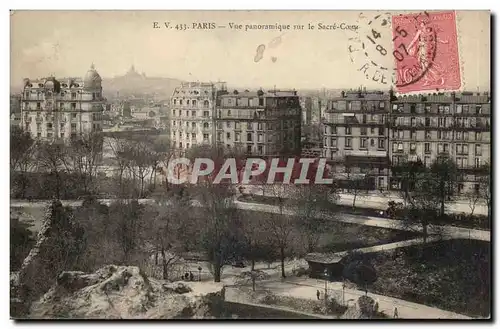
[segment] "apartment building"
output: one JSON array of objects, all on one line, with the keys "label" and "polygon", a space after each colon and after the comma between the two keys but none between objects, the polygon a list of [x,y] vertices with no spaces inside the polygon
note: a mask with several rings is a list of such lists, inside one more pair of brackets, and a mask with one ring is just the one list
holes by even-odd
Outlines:
[{"label": "apartment building", "polygon": [[[464,192],[471,188],[477,188],[476,181],[477,169],[490,161],[491,124],[490,107],[490,97],[488,93],[481,93],[462,92],[464,93],[437,94],[402,96],[393,99],[391,106],[390,135],[390,143],[389,156],[393,165],[406,161],[415,161],[419,159],[428,166],[440,156],[447,155],[453,159],[461,170],[463,182],[459,186],[459,192]],[[399,188],[399,183],[397,177],[393,177],[391,181],[391,188]]]},{"label": "apartment building", "polygon": [[343,91],[339,97],[335,97],[328,100],[322,121],[323,125],[323,157],[325,157],[335,177],[341,181],[348,178],[355,177],[364,178],[371,189],[386,189],[389,181],[390,165],[388,154],[388,129],[387,125],[390,106],[390,94],[379,91],[352,90]]},{"label": "apartment building", "polygon": [[253,92],[246,90],[241,92],[236,90],[231,93],[220,96],[217,100],[217,109],[216,124],[217,142],[227,147],[239,149],[247,154],[262,156],[282,156],[299,155],[301,147],[301,118],[302,114],[299,99],[296,91],[284,90],[272,90],[266,91],[260,90]]},{"label": "apartment building", "polygon": [[172,142],[175,148],[183,152],[194,145],[203,144],[212,144],[214,132],[214,114],[216,95],[228,92],[227,91],[224,83],[217,83],[187,82],[182,84],[174,90],[171,99],[170,127]]},{"label": "apartment building", "polygon": [[102,131],[102,119],[104,99],[102,95],[101,77],[92,65],[86,74],[84,78],[65,78],[57,79],[53,77],[38,79],[24,79],[24,85],[21,97],[21,127],[30,132],[33,137],[48,140],[59,138],[69,139],[78,135]]}]

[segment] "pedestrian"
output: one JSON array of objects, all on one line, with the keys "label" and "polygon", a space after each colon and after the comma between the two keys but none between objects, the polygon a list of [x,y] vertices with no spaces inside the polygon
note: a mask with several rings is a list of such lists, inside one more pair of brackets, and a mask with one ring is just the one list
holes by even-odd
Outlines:
[{"label": "pedestrian", "polygon": [[190,281],[194,281],[194,276],[192,272],[189,272],[189,277]]},{"label": "pedestrian", "polygon": [[318,289],[316,295],[317,295],[317,299],[320,300],[320,292]]},{"label": "pedestrian", "polygon": [[395,307],[394,312],[394,318],[398,318],[398,312],[397,307]]},{"label": "pedestrian", "polygon": [[189,273],[186,272],[184,276],[184,279],[187,281],[189,278]]}]

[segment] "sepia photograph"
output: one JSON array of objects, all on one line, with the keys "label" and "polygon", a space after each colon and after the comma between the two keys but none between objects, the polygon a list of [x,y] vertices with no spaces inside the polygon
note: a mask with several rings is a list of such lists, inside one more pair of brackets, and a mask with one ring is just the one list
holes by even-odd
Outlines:
[{"label": "sepia photograph", "polygon": [[254,320],[492,320],[492,136],[491,43],[492,13],[487,10],[273,10],[10,10],[10,239],[10,320],[177,320],[181,319]]}]

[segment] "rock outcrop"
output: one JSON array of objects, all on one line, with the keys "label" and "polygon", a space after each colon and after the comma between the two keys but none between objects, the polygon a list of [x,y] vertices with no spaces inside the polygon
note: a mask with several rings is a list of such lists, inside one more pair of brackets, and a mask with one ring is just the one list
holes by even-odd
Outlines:
[{"label": "rock outcrop", "polygon": [[60,271],[69,268],[75,263],[77,254],[77,248],[80,247],[80,241],[76,241],[74,234],[76,226],[72,223],[71,212],[63,207],[60,201],[53,201],[50,206],[46,208],[43,224],[38,234],[36,243],[28,255],[24,260],[19,272],[11,274],[11,316],[15,318],[24,318],[32,301],[37,299],[48,291]]},{"label": "rock outcrop", "polygon": [[138,267],[108,265],[91,274],[81,272],[69,271],[63,272],[58,276],[56,284],[39,300],[33,303],[28,318],[57,319],[61,318],[84,319],[165,319],[188,318],[217,318],[222,316],[224,299],[224,289],[221,283],[193,282],[176,282],[172,283],[146,277]]}]

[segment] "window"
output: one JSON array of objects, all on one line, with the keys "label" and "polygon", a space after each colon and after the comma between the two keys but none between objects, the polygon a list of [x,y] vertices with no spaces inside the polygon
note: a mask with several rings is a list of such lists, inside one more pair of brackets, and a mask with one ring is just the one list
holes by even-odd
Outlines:
[{"label": "window", "polygon": [[262,154],[263,153],[263,149],[262,145],[258,145],[258,154]]},{"label": "window", "polygon": [[383,138],[379,138],[378,141],[378,148],[381,149],[385,149],[385,140]]},{"label": "window", "polygon": [[331,138],[330,141],[330,146],[336,148],[337,148],[337,139],[335,138]]},{"label": "window", "polygon": [[229,122],[226,122],[226,126],[227,128],[231,128],[231,122],[227,121]]},{"label": "window", "polygon": [[263,98],[259,98],[259,106],[264,106],[264,99]]},{"label": "window", "polygon": [[191,116],[194,117],[196,116],[196,111],[191,111]]},{"label": "window", "polygon": [[481,132],[476,132],[475,135],[475,139],[476,141],[480,141],[482,140],[482,136]]},{"label": "window", "polygon": [[361,127],[361,133],[359,134],[363,135],[367,135],[367,128],[365,127]]},{"label": "window", "polygon": [[258,142],[263,142],[263,134],[258,134]]},{"label": "window", "polygon": [[203,102],[203,106],[206,108],[210,107],[209,106],[209,102],[210,101],[206,100]]},{"label": "window", "polygon": [[371,134],[375,134],[375,128],[372,127],[370,130],[370,132]]},{"label": "window", "polygon": [[329,126],[325,126],[324,129],[324,134],[330,134],[328,133],[329,127]]},{"label": "window", "polygon": [[430,118],[426,117],[425,120],[425,127],[430,127]]},{"label": "window", "polygon": [[385,102],[379,102],[379,107],[380,109],[384,109],[385,107]]},{"label": "window", "polygon": [[367,123],[367,119],[366,114],[363,114],[362,117],[362,123],[366,124]]},{"label": "window", "polygon": [[72,111],[73,110],[76,110],[76,103],[71,103],[70,107]]},{"label": "window", "polygon": [[173,123],[173,126],[176,126],[176,121],[171,122]]},{"label": "window", "polygon": [[247,133],[247,141],[252,141],[253,140],[252,135],[252,133]]},{"label": "window", "polygon": [[46,125],[47,129],[52,129],[53,127],[52,128],[52,123],[47,123]]},{"label": "window", "polygon": [[36,109],[39,110],[41,109],[41,103],[37,102],[36,105]]},{"label": "window", "polygon": [[263,130],[263,124],[262,123],[258,123],[258,128],[256,129],[260,130]]},{"label": "window", "polygon": [[393,142],[392,152],[393,150],[393,152],[397,152],[398,143],[397,142]]},{"label": "window", "polygon": [[253,124],[250,122],[248,122],[247,125],[247,130],[253,130]]},{"label": "window", "polygon": [[416,114],[416,104],[410,104],[410,113],[414,114],[415,112]]},{"label": "window", "polygon": [[209,111],[204,111],[203,114],[204,117],[209,117]]},{"label": "window", "polygon": [[205,133],[204,135],[203,133],[203,139],[204,141],[208,141],[209,137],[209,135]]},{"label": "window", "polygon": [[385,133],[384,128],[380,128],[379,126],[378,131],[378,135],[380,136],[384,136]]},{"label": "window", "polygon": [[192,106],[196,106],[197,102],[196,104],[196,100],[192,100]]},{"label": "window", "polygon": [[410,151],[415,152],[416,150],[416,143],[410,143]]},{"label": "window", "polygon": [[186,127],[189,127],[189,122],[186,122]]},{"label": "window", "polygon": [[235,135],[235,139],[236,141],[240,141],[240,133],[236,133]]},{"label": "window", "polygon": [[182,142],[179,142],[179,148],[182,148],[183,146]]},{"label": "window", "polygon": [[416,126],[416,119],[417,118],[413,117],[411,119],[411,126],[414,127]]},{"label": "window", "polygon": [[181,100],[183,99],[179,100],[179,105],[183,105],[183,100]]},{"label": "window", "polygon": [[424,152],[427,153],[431,153],[430,147],[430,143],[424,143]]},{"label": "window", "polygon": [[335,125],[334,127],[330,127],[331,129],[331,134],[336,135],[337,133],[337,128]]},{"label": "window", "polygon": [[425,139],[431,139],[431,133],[428,131],[426,131],[425,134]]},{"label": "window", "polygon": [[443,117],[439,117],[438,120],[438,127],[444,127],[445,125],[445,118]]},{"label": "window", "polygon": [[443,143],[443,151],[444,153],[448,153],[449,151],[449,144],[445,143],[444,145]]},{"label": "window", "polygon": [[345,139],[345,147],[348,148],[352,148],[352,138],[348,137],[346,138]]},{"label": "window", "polygon": [[480,144],[476,144],[475,147],[475,155],[477,156],[481,156],[482,154],[481,146]]},{"label": "window", "polygon": [[48,138],[52,138],[53,137],[53,133],[51,132],[47,132],[47,136]]},{"label": "window", "polygon": [[352,130],[351,127],[346,127],[345,130],[345,134],[347,135],[351,135],[352,134]]},{"label": "window", "polygon": [[480,158],[475,158],[475,168],[479,168],[481,164]]},{"label": "window", "polygon": [[196,139],[196,133],[192,133],[192,135],[191,133],[192,139]]},{"label": "window", "polygon": [[367,138],[361,138],[360,141],[360,148],[367,148]]},{"label": "window", "polygon": [[38,132],[37,135],[38,138],[42,137],[42,133],[40,132]]},{"label": "window", "polygon": [[230,117],[231,115],[231,110],[227,110],[227,116]]},{"label": "window", "polygon": [[231,140],[231,133],[227,132],[226,134],[226,138],[227,140]]},{"label": "window", "polygon": [[222,133],[218,133],[217,136],[217,141],[222,141]]}]

